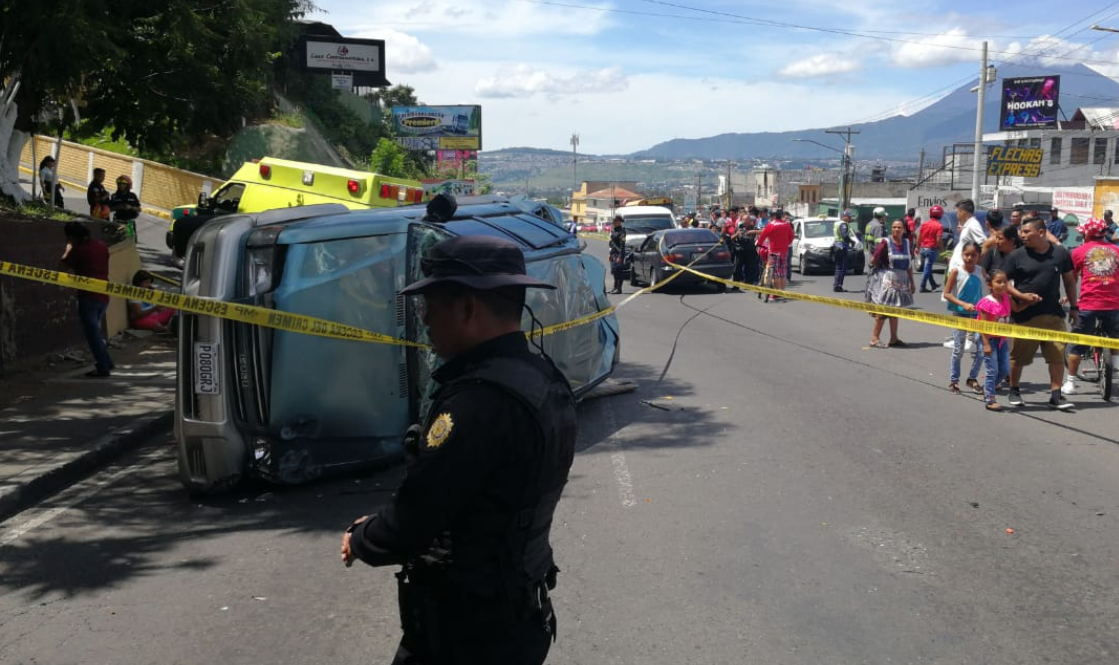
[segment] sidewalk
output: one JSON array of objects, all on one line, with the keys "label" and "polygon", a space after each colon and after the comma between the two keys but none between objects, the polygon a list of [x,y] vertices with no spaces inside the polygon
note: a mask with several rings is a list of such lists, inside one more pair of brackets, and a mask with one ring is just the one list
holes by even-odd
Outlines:
[{"label": "sidewalk", "polygon": [[87,349],[74,349],[64,354],[54,354],[36,367],[0,378],[0,521],[65,487],[121,453],[170,428],[172,422],[177,350],[173,338],[129,331],[111,341],[110,351],[117,367],[109,379],[90,379],[82,377],[91,367]]}]

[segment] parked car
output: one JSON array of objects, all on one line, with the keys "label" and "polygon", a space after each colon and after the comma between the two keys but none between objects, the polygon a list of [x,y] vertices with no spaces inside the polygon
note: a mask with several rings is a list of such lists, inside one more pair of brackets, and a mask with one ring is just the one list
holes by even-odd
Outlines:
[{"label": "parked car", "polygon": [[[793,265],[801,275],[805,275],[813,271],[824,272],[834,272],[835,264],[832,254],[832,247],[834,243],[835,224],[839,222],[839,218],[832,217],[819,219],[798,219],[794,221],[794,240],[792,245]],[[856,240],[854,247],[848,251],[847,264],[848,273],[863,274],[866,260],[862,242]]]},{"label": "parked car", "polygon": [[[194,492],[219,491],[247,476],[280,483],[298,483],[331,473],[392,461],[402,454],[405,431],[425,416],[430,374],[440,361],[430,350],[319,337],[184,313],[180,328],[175,430],[181,483]],[[582,252],[582,242],[553,221],[527,212],[510,201],[492,197],[478,202],[463,198],[446,222],[434,221],[422,205],[388,209],[352,210],[332,204],[221,216],[198,230],[189,246],[184,269],[183,293],[321,318],[403,339],[427,342],[415,299],[396,295],[400,288],[421,276],[420,257],[434,243],[458,235],[484,234],[513,240],[524,249],[528,274],[561,287],[555,291],[529,289],[528,304],[545,327],[601,312],[610,307],[605,291],[605,268],[599,260]],[[580,396],[610,375],[618,359],[619,326],[614,314],[540,339],[544,348]]]},{"label": "parked car", "polygon": [[[734,273],[729,250],[720,244],[720,238],[710,229],[691,229],[673,229],[657,231],[646,237],[632,254],[631,284],[636,286],[656,284],[679,270],[669,265],[669,261],[678,265],[685,265],[702,256],[691,268],[701,273],[729,280]],[[683,284],[712,283],[720,293],[726,290],[726,284],[712,282],[685,270],[673,280],[672,284]]]}]

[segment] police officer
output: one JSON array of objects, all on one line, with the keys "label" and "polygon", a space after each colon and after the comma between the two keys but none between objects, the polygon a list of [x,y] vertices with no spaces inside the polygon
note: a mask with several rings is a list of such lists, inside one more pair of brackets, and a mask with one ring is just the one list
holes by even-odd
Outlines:
[{"label": "police officer", "polygon": [[626,242],[626,232],[623,219],[620,215],[616,215],[613,220],[613,227],[609,241],[609,257],[614,284],[611,294],[621,294],[623,281],[625,276],[626,256],[625,246]]},{"label": "police officer", "polygon": [[439,385],[414,447],[419,448],[404,481],[389,505],[372,517],[358,519],[343,536],[340,554],[347,565],[355,558],[373,566],[404,565],[397,575],[403,636],[393,665],[492,663],[514,665],[543,663],[556,633],[556,621],[548,594],[557,579],[548,532],[573,459],[576,430],[574,399],[567,381],[548,359],[532,353],[520,326],[526,288],[555,288],[526,275],[521,248],[506,239],[464,235],[434,244],[420,264],[425,277],[400,292],[423,297],[425,321],[434,350],[446,362],[431,375]]},{"label": "police officer", "polygon": [[852,211],[846,209],[842,214],[840,220],[834,224],[834,238],[832,250],[832,255],[834,262],[834,273],[833,292],[844,292],[844,281],[847,268],[849,250],[855,246],[854,232],[851,226],[853,215]]}]

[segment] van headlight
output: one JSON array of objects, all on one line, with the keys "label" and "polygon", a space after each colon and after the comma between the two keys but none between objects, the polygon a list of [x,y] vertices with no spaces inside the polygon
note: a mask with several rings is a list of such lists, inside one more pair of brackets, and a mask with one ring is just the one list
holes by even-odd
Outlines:
[{"label": "van headlight", "polygon": [[249,235],[246,247],[246,290],[249,296],[253,297],[271,292],[278,286],[282,265],[281,253],[285,247],[275,244],[282,227],[274,226],[258,228]]}]

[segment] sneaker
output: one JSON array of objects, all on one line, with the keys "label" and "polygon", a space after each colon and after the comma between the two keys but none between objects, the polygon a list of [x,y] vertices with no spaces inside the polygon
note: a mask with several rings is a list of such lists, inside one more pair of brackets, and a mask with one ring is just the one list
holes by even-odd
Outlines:
[{"label": "sneaker", "polygon": [[1076,383],[1074,377],[1069,375],[1061,387],[1061,394],[1068,396],[1073,395],[1077,393]]},{"label": "sneaker", "polygon": [[955,343],[951,340],[947,340],[949,341],[944,342],[942,346],[945,348],[949,348],[949,349],[953,348],[954,344]]},{"label": "sneaker", "polygon": [[1009,388],[1008,403],[1014,406],[1019,406],[1023,405],[1023,400],[1019,388],[1014,387]]},{"label": "sneaker", "polygon": [[1059,395],[1055,398],[1051,398],[1048,403],[1051,408],[1062,411],[1069,410],[1074,408],[1074,404],[1065,399],[1063,395]]},{"label": "sneaker", "polygon": [[966,341],[965,346],[965,352],[969,352],[973,350],[974,348],[974,344],[970,338],[969,337]]}]

